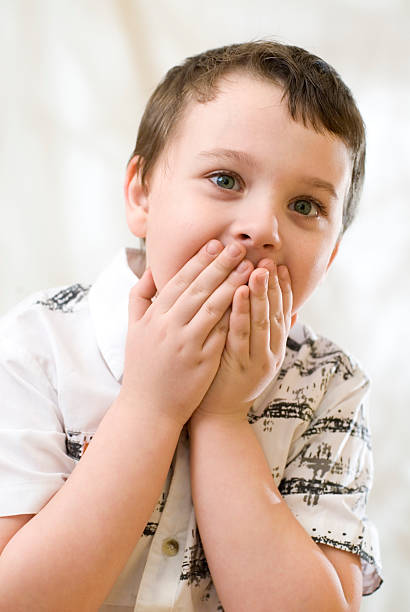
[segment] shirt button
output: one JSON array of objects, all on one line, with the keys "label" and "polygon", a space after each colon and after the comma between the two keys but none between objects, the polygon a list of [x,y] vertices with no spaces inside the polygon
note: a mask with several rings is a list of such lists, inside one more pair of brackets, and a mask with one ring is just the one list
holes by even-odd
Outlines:
[{"label": "shirt button", "polygon": [[176,540],[171,538],[172,539],[167,539],[163,541],[162,546],[162,551],[165,556],[171,557],[176,556],[179,550],[179,544]]}]

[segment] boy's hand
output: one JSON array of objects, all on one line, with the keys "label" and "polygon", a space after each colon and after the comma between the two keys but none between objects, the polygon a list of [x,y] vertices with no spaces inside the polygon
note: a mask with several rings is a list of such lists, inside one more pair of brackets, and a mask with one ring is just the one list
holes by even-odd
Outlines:
[{"label": "boy's hand", "polygon": [[292,294],[289,274],[286,266],[280,266],[278,270],[272,261],[263,259],[249,277],[249,287],[241,286],[235,291],[229,322],[229,330],[219,369],[202,402],[192,417],[191,422],[212,415],[223,415],[229,418],[246,419],[248,411],[254,400],[264,389],[280,369],[284,358],[287,338],[292,322]]},{"label": "boy's hand", "polygon": [[[246,283],[253,268],[251,262],[243,261],[245,249],[240,246],[238,254],[234,255],[218,241],[214,240],[199,250],[164,287],[152,302],[157,290],[149,268],[130,292],[128,333],[127,338],[123,383],[120,395],[124,401],[132,403],[139,412],[143,410],[160,418],[169,417],[182,427],[202,400],[218,369],[227,334],[230,308],[237,287]],[[210,245],[216,249],[213,254],[208,250]],[[243,269],[238,267],[242,261]]]}]

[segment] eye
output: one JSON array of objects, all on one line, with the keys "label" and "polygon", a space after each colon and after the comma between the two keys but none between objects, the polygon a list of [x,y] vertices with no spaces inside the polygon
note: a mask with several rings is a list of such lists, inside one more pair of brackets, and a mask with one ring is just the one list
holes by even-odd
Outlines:
[{"label": "eye", "polygon": [[237,191],[241,190],[241,185],[239,180],[237,176],[233,174],[229,173],[222,172],[218,172],[208,177],[213,183],[222,189],[226,190]]},{"label": "eye", "polygon": [[289,204],[289,208],[302,215],[308,217],[318,217],[320,212],[322,214],[322,207],[316,202],[304,198],[300,198]]}]

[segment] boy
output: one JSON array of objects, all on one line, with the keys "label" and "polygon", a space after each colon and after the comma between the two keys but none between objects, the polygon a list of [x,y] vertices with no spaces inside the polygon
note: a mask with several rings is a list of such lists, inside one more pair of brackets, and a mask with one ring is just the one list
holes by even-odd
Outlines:
[{"label": "boy", "polygon": [[80,285],[36,295],[3,319],[1,339],[2,502],[0,576],[1,610],[134,610],[320,611],[359,610],[361,593],[371,593],[380,585],[376,534],[364,515],[372,468],[365,402],[369,382],[356,363],[337,347],[296,322],[297,314],[333,262],[343,233],[353,218],[364,175],[365,127],[349,91],[331,67],[302,49],[265,41],[214,49],[170,70],[149,101],[125,178],[126,219],[133,234],[145,240],[145,251],[124,251],[90,289]]}]

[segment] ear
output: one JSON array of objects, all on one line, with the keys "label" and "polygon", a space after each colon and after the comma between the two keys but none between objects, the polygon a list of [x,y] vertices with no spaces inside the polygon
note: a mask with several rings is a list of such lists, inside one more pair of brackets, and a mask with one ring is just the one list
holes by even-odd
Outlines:
[{"label": "ear", "polygon": [[146,226],[148,214],[148,196],[147,191],[142,184],[141,179],[141,167],[138,163],[140,158],[134,156],[130,161],[127,167],[124,184],[124,193],[126,208],[126,218],[129,229],[136,237],[146,237]]},{"label": "ear", "polygon": [[340,239],[338,239],[329,259],[326,269],[327,272],[333,262],[338,252],[340,244]]}]

